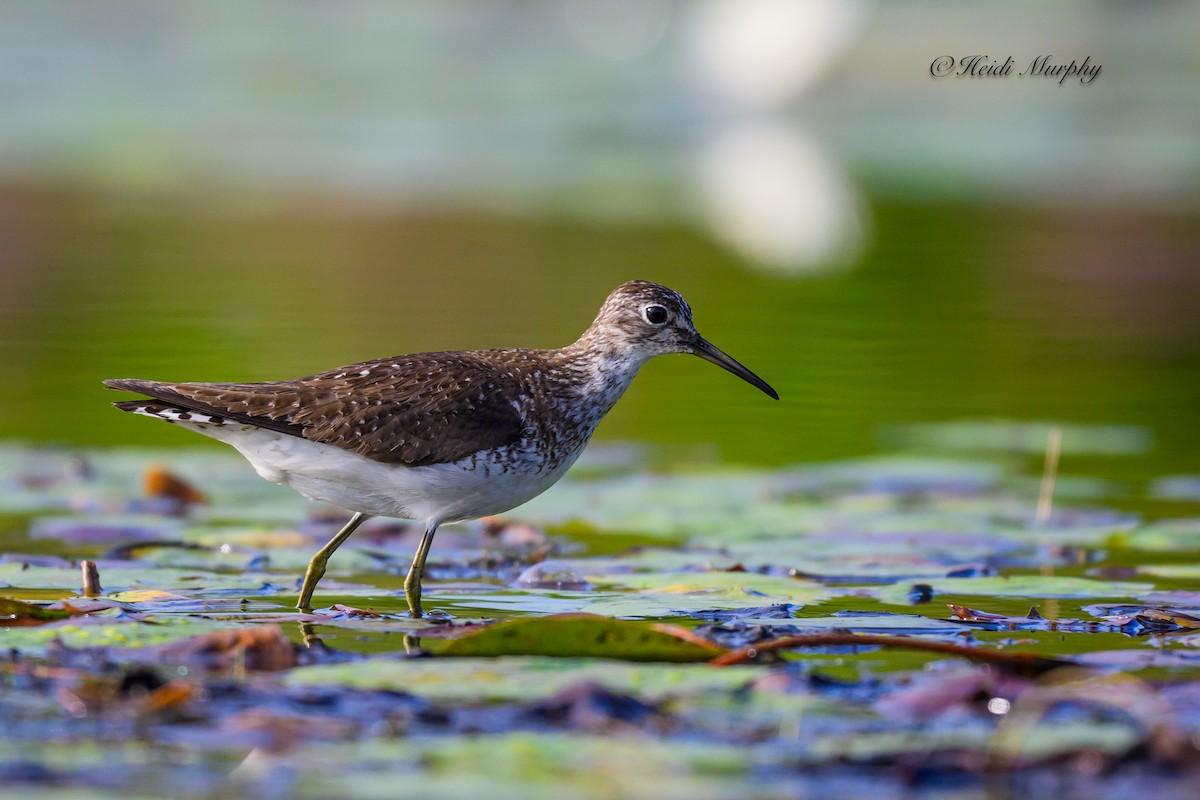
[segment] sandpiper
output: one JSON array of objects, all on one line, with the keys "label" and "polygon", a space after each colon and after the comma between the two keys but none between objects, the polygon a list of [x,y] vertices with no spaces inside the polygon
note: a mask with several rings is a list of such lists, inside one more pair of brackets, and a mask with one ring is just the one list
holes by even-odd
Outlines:
[{"label": "sandpiper", "polygon": [[363,362],[292,380],[255,383],[177,383],[132,379],[105,380],[109,388],[135,392],[148,398],[114,403],[118,409],[168,421],[232,445],[269,481],[289,485],[308,498],[325,501],[354,512],[349,522],[310,560],[296,606],[310,611],[312,596],[331,555],[368,517],[383,516],[424,521],[424,533],[404,583],[411,616],[421,616],[421,574],[438,526],[505,512],[533,498],[557,482],[580,455],[597,426],[650,357],[670,353],[689,353],[713,362],[778,400],[778,394],[762,379],[700,336],[693,324],[691,308],[678,292],[646,280],[620,284],[608,297],[591,325],[576,342],[557,350],[505,349],[414,354]]}]

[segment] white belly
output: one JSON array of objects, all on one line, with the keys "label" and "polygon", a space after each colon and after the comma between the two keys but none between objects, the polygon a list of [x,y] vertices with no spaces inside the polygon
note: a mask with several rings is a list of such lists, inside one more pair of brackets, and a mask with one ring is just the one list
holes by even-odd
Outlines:
[{"label": "white belly", "polygon": [[464,459],[458,462],[416,467],[380,463],[340,448],[259,428],[237,425],[209,426],[181,422],[177,424],[228,443],[243,454],[262,478],[292,487],[308,498],[329,502],[349,510],[374,515],[431,521],[437,524],[481,517],[509,510],[537,496],[559,480],[583,450],[583,446],[554,466],[540,467],[533,458],[505,458],[509,453],[493,453],[490,458]]}]

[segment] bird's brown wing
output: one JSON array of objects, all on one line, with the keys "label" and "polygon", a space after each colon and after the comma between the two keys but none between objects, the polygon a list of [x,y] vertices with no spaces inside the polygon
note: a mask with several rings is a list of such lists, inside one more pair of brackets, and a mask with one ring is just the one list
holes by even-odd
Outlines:
[{"label": "bird's brown wing", "polygon": [[434,353],[364,362],[292,381],[259,383],[172,383],[125,379],[104,381],[108,387],[136,392],[190,410],[203,412],[349,450],[380,462],[419,466],[456,461],[478,451],[516,443],[525,426],[513,402],[521,389],[512,373],[501,370],[483,351],[475,353]]}]

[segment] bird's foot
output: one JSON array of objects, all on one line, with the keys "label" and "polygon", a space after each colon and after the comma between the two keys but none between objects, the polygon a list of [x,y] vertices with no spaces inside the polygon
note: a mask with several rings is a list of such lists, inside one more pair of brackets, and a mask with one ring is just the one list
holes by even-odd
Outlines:
[{"label": "bird's foot", "polygon": [[406,597],[409,607],[409,616],[413,618],[421,618],[423,614],[421,600],[421,593],[419,589],[415,591],[411,591],[406,588]]}]

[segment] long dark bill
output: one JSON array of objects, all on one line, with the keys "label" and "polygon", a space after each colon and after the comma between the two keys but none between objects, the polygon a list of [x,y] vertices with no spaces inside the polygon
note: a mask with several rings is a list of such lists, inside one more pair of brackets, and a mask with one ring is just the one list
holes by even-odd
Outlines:
[{"label": "long dark bill", "polygon": [[744,380],[759,389],[772,398],[778,400],[779,396],[775,390],[763,380],[740,363],[706,340],[698,336],[693,345],[693,354],[719,366]]}]

